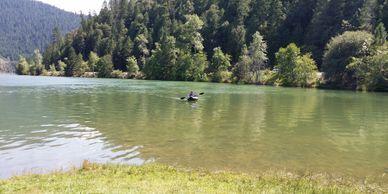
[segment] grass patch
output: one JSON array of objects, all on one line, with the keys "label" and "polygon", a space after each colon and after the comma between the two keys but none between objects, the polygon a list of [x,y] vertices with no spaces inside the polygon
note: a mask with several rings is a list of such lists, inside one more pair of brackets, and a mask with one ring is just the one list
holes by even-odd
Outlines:
[{"label": "grass patch", "polygon": [[384,191],[375,187],[330,181],[315,177],[299,177],[288,174],[267,175],[255,176],[225,172],[209,172],[197,170],[188,170],[160,165],[147,165],[138,167],[117,165],[102,165],[85,162],[80,169],[76,169],[66,172],[56,172],[46,175],[27,175],[0,181],[0,193],[355,193],[374,192],[383,193]]}]

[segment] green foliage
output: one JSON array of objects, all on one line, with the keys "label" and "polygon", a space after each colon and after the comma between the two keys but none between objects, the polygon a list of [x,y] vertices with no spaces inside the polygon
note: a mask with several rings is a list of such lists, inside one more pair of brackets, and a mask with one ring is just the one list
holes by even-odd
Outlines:
[{"label": "green foliage", "polygon": [[268,69],[267,69],[263,71],[261,71],[260,79],[260,83],[264,85],[276,85],[274,86],[278,85],[277,82],[277,73]]},{"label": "green foliage", "polygon": [[242,52],[242,54],[238,62],[233,69],[233,73],[235,82],[240,83],[251,83],[252,80],[251,79],[250,68],[252,65],[253,64],[252,59],[249,55],[249,52],[246,46],[244,45]]},{"label": "green foliage", "polygon": [[128,37],[124,38],[120,38],[123,40],[119,40],[118,45],[117,44],[114,50],[113,49],[112,60],[114,65],[114,69],[123,70],[121,71],[126,71],[127,59],[131,56],[133,44],[130,38]]},{"label": "green foliage", "polygon": [[342,87],[349,87],[353,88],[356,84],[353,76],[353,72],[345,68],[351,61],[353,57],[361,57],[365,56],[369,54],[371,50],[371,46],[373,39],[373,35],[367,32],[363,31],[350,31],[342,34],[331,39],[331,41],[327,44],[323,60],[322,70],[325,72],[325,78],[329,84]]},{"label": "green foliage", "polygon": [[127,59],[127,64],[128,76],[131,77],[135,77],[137,73],[138,75],[139,68],[136,58],[132,56]]},{"label": "green foliage", "polygon": [[133,53],[134,55],[139,57],[139,63],[141,67],[142,68],[143,68],[146,62],[146,57],[149,57],[150,53],[150,52],[147,45],[149,44],[149,42],[145,34],[141,34],[137,36],[134,41],[134,48]]},{"label": "green foliage", "polygon": [[293,82],[295,86],[302,87],[312,87],[316,84],[317,80],[317,72],[318,74],[316,62],[313,60],[311,54],[306,54],[304,55],[299,57],[295,67],[294,67],[293,71],[294,77],[295,75]]},{"label": "green foliage", "polygon": [[64,62],[60,60],[58,62],[58,66],[57,64],[56,69],[61,73],[59,74],[64,75],[65,74],[65,70],[67,66],[68,65]]},{"label": "green foliage", "polygon": [[59,76],[60,74],[61,73],[57,71],[55,65],[53,64],[49,66],[49,72],[48,73],[52,76]]},{"label": "green foliage", "polygon": [[20,75],[28,75],[29,73],[29,65],[25,57],[21,56],[20,56],[18,64],[16,66],[16,73]]},{"label": "green foliage", "polygon": [[168,80],[176,80],[177,62],[177,54],[178,50],[175,45],[177,40],[172,36],[168,36],[163,38],[161,44],[157,44],[155,50],[152,51],[152,55],[148,61],[144,70],[144,72],[146,75],[147,79]]},{"label": "green foliage", "polygon": [[227,54],[224,54],[220,47],[218,47],[213,50],[213,56],[210,65],[208,69],[212,76],[212,81],[217,82],[224,82],[229,80],[230,79],[230,75],[228,73],[228,68],[232,65],[230,64],[231,58],[231,56]]},{"label": "green foliage", "polygon": [[94,52],[90,52],[89,57],[88,56],[89,60],[87,61],[88,69],[89,71],[94,72],[96,71],[96,65],[99,59],[98,55]]},{"label": "green foliage", "polygon": [[228,70],[228,69],[231,65],[230,60],[231,62],[231,56],[227,54],[224,54],[220,47],[216,47],[218,48],[214,48],[213,53],[214,53],[212,58],[211,63],[209,67],[209,71],[211,72],[224,71]]},{"label": "green foliage", "polygon": [[195,81],[206,81],[205,69],[207,69],[209,64],[208,60],[207,62],[207,57],[205,53],[201,52],[197,53],[192,56],[192,62],[188,69],[187,75],[186,76],[186,80]]},{"label": "green foliage", "polygon": [[[43,62],[47,70],[52,63],[59,72],[59,61],[64,61],[66,65],[66,76],[80,75],[85,71],[96,71],[96,64],[100,57],[112,55],[113,70],[129,71],[130,77],[144,74],[144,79],[201,81],[209,79],[218,82],[230,81],[230,70],[233,70],[233,80],[237,82],[250,83],[261,83],[262,71],[280,64],[275,59],[282,61],[284,66],[277,83],[290,86],[312,86],[315,79],[309,72],[316,71],[313,64],[317,61],[319,69],[326,72],[327,83],[343,87],[351,87],[355,82],[353,70],[344,68],[350,63],[352,57],[359,57],[365,46],[370,50],[371,36],[366,32],[348,32],[362,29],[370,31],[375,28],[376,47],[385,43],[386,33],[382,24],[377,26],[380,21],[387,26],[388,5],[385,1],[375,0],[339,0],[335,1],[323,0],[301,0],[297,1],[277,0],[236,0],[164,1],[141,1],[111,0],[104,4],[99,14],[81,18],[81,26],[76,30],[62,37],[57,28],[52,31],[52,45],[48,46],[43,58]],[[282,50],[284,59],[275,53],[291,42],[296,42],[305,51],[313,54],[309,56],[301,55],[299,50]],[[364,37],[366,44],[360,45],[362,37]],[[327,49],[323,58],[323,52],[326,45]],[[330,39],[339,34],[344,34],[336,38]],[[133,65],[135,58],[137,67]],[[83,61],[87,60],[87,68]],[[129,57],[132,62],[128,64]],[[83,56],[81,61],[79,55]]]},{"label": "green foliage", "polygon": [[215,72],[212,76],[212,81],[214,82],[227,83],[231,82],[232,74],[232,72],[226,71],[220,70],[222,71]]},{"label": "green foliage", "polygon": [[385,27],[383,23],[379,23],[374,32],[374,36],[375,42],[373,42],[377,45],[381,45],[385,44],[387,36],[387,33]]},{"label": "green foliage", "polygon": [[53,28],[57,26],[58,31],[61,32],[66,33],[78,27],[80,19],[79,16],[73,13],[66,12],[55,7],[37,1],[25,0],[1,0],[0,3],[0,49],[0,56],[10,57],[13,60],[17,60],[19,55],[30,57],[32,56],[34,49],[38,49],[42,51],[53,41],[51,34]]},{"label": "green foliage", "polygon": [[384,44],[376,49],[376,50],[372,55],[366,56],[359,58],[353,58],[353,62],[347,65],[347,69],[354,71],[357,82],[357,89],[361,90],[384,91],[388,91],[388,45]]},{"label": "green foliage", "polygon": [[77,55],[73,47],[70,47],[67,52],[68,52],[68,58],[65,58],[66,67],[65,68],[65,76],[81,76],[85,71],[87,66],[84,62],[82,58],[82,55],[80,54]]},{"label": "green foliage", "polygon": [[110,73],[112,74],[109,76],[111,78],[122,79],[126,78],[126,75],[123,71],[119,70],[114,70]]},{"label": "green foliage", "polygon": [[180,32],[179,41],[182,45],[181,47],[189,51],[194,50],[194,54],[203,50],[203,43],[202,45],[203,39],[201,33],[198,31],[202,29],[202,28],[204,24],[202,20],[196,15],[186,15],[185,18],[186,18],[186,22],[182,25]]},{"label": "green foliage", "polygon": [[292,86],[295,75],[294,74],[294,68],[296,67],[298,58],[299,58],[301,53],[300,49],[296,44],[292,43],[285,48],[280,48],[278,52],[276,54],[276,63],[277,63],[275,67],[278,69],[278,76],[282,83],[282,85],[288,86]]},{"label": "green foliage", "polygon": [[260,79],[260,71],[264,68],[266,64],[268,59],[267,56],[267,45],[263,38],[259,32],[257,32],[252,36],[253,38],[251,45],[250,43],[249,49],[249,53],[251,60],[252,58],[252,62],[250,65],[250,71],[252,71],[255,75],[255,82],[258,83]]},{"label": "green foliage", "polygon": [[107,55],[99,59],[96,65],[98,74],[99,79],[100,78],[110,78],[113,70],[112,56],[111,55]]},{"label": "green foliage", "polygon": [[310,54],[301,55],[300,48],[296,44],[292,43],[285,48],[280,48],[276,55],[276,61],[277,63],[276,68],[278,69],[277,76],[281,85],[286,86],[312,87],[316,82],[317,67],[315,61],[312,59]]}]

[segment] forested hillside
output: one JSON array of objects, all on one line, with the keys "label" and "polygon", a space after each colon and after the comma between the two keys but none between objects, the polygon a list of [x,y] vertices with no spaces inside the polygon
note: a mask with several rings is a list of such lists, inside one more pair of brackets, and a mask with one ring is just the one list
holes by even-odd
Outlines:
[{"label": "forested hillside", "polygon": [[[44,64],[47,69],[62,71],[67,76],[80,76],[86,71],[97,71],[99,77],[114,77],[122,71],[128,71],[131,77],[150,79],[254,83],[295,86],[313,86],[318,83],[317,70],[327,73],[326,84],[336,87],[361,88],[359,81],[366,81],[361,77],[361,63],[353,63],[356,57],[363,62],[377,53],[385,53],[386,32],[384,26],[388,25],[388,0],[172,0],[112,0],[107,3],[105,2],[99,15],[82,18],[80,29],[63,37],[54,34],[55,40],[44,55]],[[368,76],[372,71],[379,76],[379,84],[386,85],[387,75],[377,67],[373,70],[362,70]],[[374,41],[375,37],[379,37],[381,41]],[[340,37],[350,31],[354,32]],[[274,67],[276,71],[268,71]]]},{"label": "forested hillside", "polygon": [[51,36],[53,28],[57,26],[62,33],[66,33],[79,27],[80,18],[78,15],[61,10],[52,6],[31,0],[0,0],[0,56],[9,57],[14,60],[17,60],[20,54],[30,56],[35,49],[44,50],[52,40],[52,36]]}]

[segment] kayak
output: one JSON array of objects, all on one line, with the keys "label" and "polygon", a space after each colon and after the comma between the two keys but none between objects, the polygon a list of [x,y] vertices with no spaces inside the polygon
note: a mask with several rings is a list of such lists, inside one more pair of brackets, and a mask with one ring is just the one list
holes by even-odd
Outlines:
[{"label": "kayak", "polygon": [[188,97],[187,100],[188,101],[198,101],[199,99],[199,97],[197,96],[190,96],[192,97]]}]

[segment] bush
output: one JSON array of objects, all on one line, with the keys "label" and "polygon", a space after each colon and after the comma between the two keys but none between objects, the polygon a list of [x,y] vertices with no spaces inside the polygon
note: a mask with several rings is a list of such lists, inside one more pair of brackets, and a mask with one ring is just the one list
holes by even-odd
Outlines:
[{"label": "bush", "polygon": [[378,47],[375,53],[370,56],[365,57],[361,58],[354,58],[352,63],[347,66],[347,69],[355,72],[355,77],[357,81],[357,88],[355,89],[362,90],[367,90],[388,91],[388,46],[386,43],[385,45]]},{"label": "bush", "polygon": [[347,69],[346,66],[351,62],[353,57],[362,57],[368,55],[371,49],[371,46],[373,42],[373,35],[368,32],[362,31],[348,31],[340,35],[332,38],[330,42],[327,44],[323,59],[322,69],[325,73],[325,78],[328,84],[338,87],[353,87],[356,85],[356,81],[353,77],[354,73],[351,69]]},{"label": "bush", "polygon": [[20,75],[25,75],[29,74],[29,68],[30,68],[28,63],[26,59],[27,58],[25,58],[21,56],[20,56],[18,64],[16,66],[16,73]]},{"label": "bush", "polygon": [[231,80],[232,76],[232,73],[228,71],[219,71],[213,74],[212,75],[212,81],[214,82],[225,83],[229,83],[233,80]]},{"label": "bush", "polygon": [[116,70],[112,71],[112,72],[110,77],[113,78],[125,79],[126,78],[128,74],[120,70]]},{"label": "bush", "polygon": [[275,83],[277,79],[277,75],[276,72],[272,71],[268,69],[264,70],[260,72],[261,74],[260,79],[260,83],[264,85],[276,85]]}]

